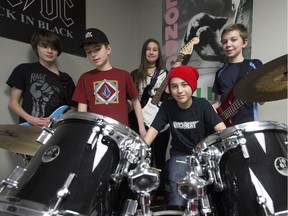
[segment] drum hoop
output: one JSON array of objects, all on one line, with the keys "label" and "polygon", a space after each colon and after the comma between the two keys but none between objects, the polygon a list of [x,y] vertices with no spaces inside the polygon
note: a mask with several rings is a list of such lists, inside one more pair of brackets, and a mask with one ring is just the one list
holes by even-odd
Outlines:
[{"label": "drum hoop", "polygon": [[233,135],[235,135],[240,131],[244,133],[252,132],[256,132],[266,130],[277,130],[282,131],[287,134],[287,125],[274,121],[252,121],[254,122],[249,122],[229,127],[222,131],[221,132],[217,132],[205,138],[200,142],[197,145],[196,150],[202,149],[215,143],[216,142],[226,139],[232,136]]},{"label": "drum hoop", "polygon": [[127,126],[109,117],[103,115],[95,114],[97,113],[85,112],[73,112],[69,113],[66,113],[53,121],[52,128],[56,127],[60,124],[64,123],[67,120],[81,120],[90,122],[95,124],[95,123],[98,119],[102,120],[107,124],[111,126],[120,133],[126,136],[127,137],[132,137],[141,141],[144,142],[139,134]]},{"label": "drum hoop", "polygon": [[[0,196],[0,213],[2,209],[3,211],[1,212],[12,213],[15,211],[15,209],[19,210],[17,212],[22,214],[25,215],[29,215],[33,213],[33,215],[37,214],[41,215],[44,215],[44,213],[47,213],[47,209],[49,209],[44,204],[28,200],[22,199],[17,197],[9,196]],[[14,207],[13,210],[13,212],[10,210],[8,210],[12,208],[10,207]]]}]

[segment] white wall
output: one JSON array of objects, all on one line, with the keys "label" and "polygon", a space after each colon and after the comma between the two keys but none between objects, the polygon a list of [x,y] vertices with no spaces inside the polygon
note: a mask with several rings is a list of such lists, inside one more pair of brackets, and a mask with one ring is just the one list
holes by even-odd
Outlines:
[{"label": "white wall", "polygon": [[[87,27],[96,27],[102,29],[107,35],[111,43],[112,47],[111,61],[113,65],[130,71],[138,66],[142,44],[148,37],[154,37],[161,42],[162,26],[162,1],[158,0],[123,0],[119,1],[107,0],[103,1],[95,0],[87,0]],[[261,59],[265,63],[287,53],[287,0],[254,0],[253,15],[253,29],[252,36],[253,40],[252,57]],[[17,123],[17,117],[9,111],[7,107],[9,91],[10,90],[5,83],[13,68],[20,63],[35,60],[35,56],[31,50],[30,45],[16,41],[0,37],[0,63],[1,67],[0,78],[2,85],[0,85],[0,124],[13,124]],[[70,74],[76,83],[80,74],[92,68],[87,59],[63,53],[60,57],[58,62],[60,69]],[[269,102],[260,107],[259,114],[259,120],[274,120],[287,124],[287,99],[284,100]],[[22,161],[13,154],[4,150],[0,150],[0,180],[7,177],[16,164],[21,165]]]}]

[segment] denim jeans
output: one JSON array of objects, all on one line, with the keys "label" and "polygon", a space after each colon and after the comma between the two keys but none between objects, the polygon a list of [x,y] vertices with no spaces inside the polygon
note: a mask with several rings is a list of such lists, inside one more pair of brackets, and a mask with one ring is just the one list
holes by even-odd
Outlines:
[{"label": "denim jeans", "polygon": [[170,156],[168,172],[169,174],[169,181],[170,191],[169,195],[168,204],[169,205],[186,206],[187,201],[178,194],[177,187],[177,181],[182,178],[186,176],[186,172],[191,169],[189,164],[188,166],[187,160],[187,156],[173,155]]}]

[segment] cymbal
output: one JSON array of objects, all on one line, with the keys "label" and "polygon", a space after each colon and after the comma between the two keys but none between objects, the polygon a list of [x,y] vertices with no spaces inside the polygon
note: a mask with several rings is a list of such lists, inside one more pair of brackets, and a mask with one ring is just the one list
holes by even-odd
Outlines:
[{"label": "cymbal", "polygon": [[42,129],[37,127],[32,126],[10,125],[0,125],[0,148],[17,153],[34,156],[40,147],[42,145],[38,143],[37,144],[36,139],[40,136]]},{"label": "cymbal", "polygon": [[279,100],[287,98],[287,54],[286,54],[258,67],[250,73],[241,79],[236,85],[233,92],[236,98],[244,101],[255,102],[265,102]]}]

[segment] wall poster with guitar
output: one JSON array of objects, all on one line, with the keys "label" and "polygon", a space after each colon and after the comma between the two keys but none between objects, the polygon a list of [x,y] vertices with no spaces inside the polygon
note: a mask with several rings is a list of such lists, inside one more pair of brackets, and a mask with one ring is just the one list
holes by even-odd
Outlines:
[{"label": "wall poster with guitar", "polygon": [[214,100],[214,96],[212,93],[212,87],[214,80],[215,72],[221,67],[224,60],[222,52],[222,48],[220,43],[221,32],[228,24],[235,23],[241,23],[247,26],[249,34],[247,39],[250,41],[249,46],[245,48],[244,53],[245,58],[250,59],[251,57],[251,44],[253,0],[221,0],[207,1],[197,0],[193,1],[181,0],[174,1],[164,0],[162,4],[163,17],[162,20],[162,38],[163,60],[167,69],[170,70],[171,66],[176,59],[180,49],[194,37],[199,37],[200,41],[195,48],[193,54],[186,59],[184,64],[190,65],[194,67],[199,71],[200,75],[198,82],[198,88],[195,93],[197,97],[202,97],[212,102]]}]

